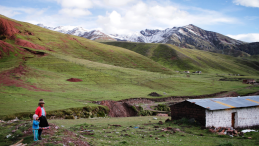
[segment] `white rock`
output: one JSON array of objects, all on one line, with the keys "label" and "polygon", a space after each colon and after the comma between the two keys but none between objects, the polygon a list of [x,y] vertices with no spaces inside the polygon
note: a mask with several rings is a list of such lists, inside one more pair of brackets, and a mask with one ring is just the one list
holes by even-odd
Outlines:
[{"label": "white rock", "polygon": [[244,130],[240,131],[244,133],[251,132],[259,132],[255,130],[246,129]]},{"label": "white rock", "polygon": [[9,134],[5,137],[8,138],[12,135],[10,134]]}]

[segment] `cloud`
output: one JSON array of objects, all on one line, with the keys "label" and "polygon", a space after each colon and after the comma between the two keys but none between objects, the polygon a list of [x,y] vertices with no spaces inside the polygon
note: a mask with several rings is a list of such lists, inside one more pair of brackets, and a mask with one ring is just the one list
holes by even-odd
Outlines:
[{"label": "cloud", "polygon": [[125,5],[126,7],[128,6],[136,3],[137,2],[139,1],[137,0],[92,0],[92,1],[95,7],[96,6],[102,8],[110,9],[112,8],[116,8],[125,9]]},{"label": "cloud", "polygon": [[25,13],[29,14],[38,13],[43,13],[43,12],[41,9],[40,11],[36,9],[32,8],[19,8],[11,7],[1,6],[0,4],[0,14],[4,15],[8,17],[13,17],[20,14]]},{"label": "cloud", "polygon": [[248,7],[258,7],[259,9],[259,0],[233,0],[233,3],[237,4],[235,5],[240,5]]},{"label": "cloud", "polygon": [[55,0],[60,4],[61,4],[62,7],[69,8],[90,8],[94,5],[93,4],[91,0]]},{"label": "cloud", "polygon": [[228,36],[235,39],[240,40],[247,42],[259,42],[259,33],[250,33],[248,34],[231,35],[226,35]]},{"label": "cloud", "polygon": [[129,31],[137,31],[141,29],[148,28],[156,29],[159,28],[170,28],[176,26],[182,26],[190,24],[201,25],[211,25],[219,23],[232,23],[237,22],[235,18],[225,16],[219,12],[207,10],[196,8],[189,8],[196,12],[196,14],[192,14],[187,11],[175,6],[171,5],[160,5],[156,3],[152,4],[142,2],[138,2],[138,3],[130,7],[126,10],[121,11],[119,10],[114,10],[110,13],[108,13],[104,16],[98,16],[98,23],[103,29],[107,33],[118,33],[120,34],[125,33],[129,33]]},{"label": "cloud", "polygon": [[66,15],[72,17],[79,17],[84,16],[92,14],[91,13],[88,9],[93,7],[93,4],[91,0],[56,0],[58,4],[60,4],[62,8],[59,12],[61,14]]},{"label": "cloud", "polygon": [[135,0],[101,0],[107,5],[117,7],[124,6],[128,4],[137,1]]},{"label": "cloud", "polygon": [[59,13],[62,14],[67,15],[71,17],[79,17],[87,15],[91,15],[92,14],[89,10],[85,9],[77,8],[64,8],[60,10]]}]

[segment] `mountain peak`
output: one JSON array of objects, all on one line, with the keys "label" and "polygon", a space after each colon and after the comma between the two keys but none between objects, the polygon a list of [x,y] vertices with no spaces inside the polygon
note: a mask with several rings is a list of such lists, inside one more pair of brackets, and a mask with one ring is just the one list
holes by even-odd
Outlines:
[{"label": "mountain peak", "polygon": [[54,28],[45,26],[42,23],[37,25],[51,30],[52,30],[67,34],[75,35],[78,36],[93,40],[98,40],[121,41],[137,42],[150,43],[167,43],[186,48],[195,48],[208,51],[212,51],[216,52],[220,50],[222,53],[222,49],[227,49],[231,50],[237,48],[241,44],[243,44],[243,42],[225,36],[218,33],[213,32],[204,30],[192,24],[187,25],[182,27],[178,27],[168,28],[163,30],[155,29],[145,29],[140,31],[136,33],[122,34],[110,34],[108,35],[103,32],[99,30],[93,30],[89,31],[81,27],[71,26],[59,26]]}]

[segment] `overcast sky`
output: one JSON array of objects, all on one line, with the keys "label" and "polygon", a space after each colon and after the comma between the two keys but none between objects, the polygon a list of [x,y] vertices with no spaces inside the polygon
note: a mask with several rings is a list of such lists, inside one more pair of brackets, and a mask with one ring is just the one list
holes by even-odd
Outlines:
[{"label": "overcast sky", "polygon": [[251,42],[259,41],[259,0],[178,0],[0,0],[0,14],[18,20],[28,22],[35,24],[41,23],[45,25],[54,27],[59,26],[80,26],[86,29],[98,29],[106,33],[113,33],[125,34],[138,31],[145,29],[162,29],[171,28],[175,26],[184,26],[190,24],[195,25],[203,29],[218,32],[222,34],[227,35],[240,40]]}]

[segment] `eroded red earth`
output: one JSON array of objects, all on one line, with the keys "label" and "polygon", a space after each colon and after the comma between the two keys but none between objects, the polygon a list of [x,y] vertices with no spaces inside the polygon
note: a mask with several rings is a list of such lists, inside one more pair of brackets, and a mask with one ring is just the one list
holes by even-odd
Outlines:
[{"label": "eroded red earth", "polygon": [[29,69],[26,69],[28,68],[22,65],[19,65],[19,66],[13,69],[0,73],[0,86],[14,86],[23,88],[34,91],[43,91],[50,92],[50,90],[46,90],[39,88],[34,85],[27,83],[21,79],[21,76],[24,76]]},{"label": "eroded red earth", "polygon": [[46,50],[46,48],[42,46],[35,44],[25,40],[20,39],[16,39],[15,42],[15,44],[25,47],[27,47],[39,50]]},{"label": "eroded red earth", "polygon": [[15,39],[15,34],[19,33],[20,31],[16,28],[14,27],[17,26],[22,26],[22,25],[9,20],[8,19],[0,18],[0,34],[1,34],[9,38],[14,39]]}]

